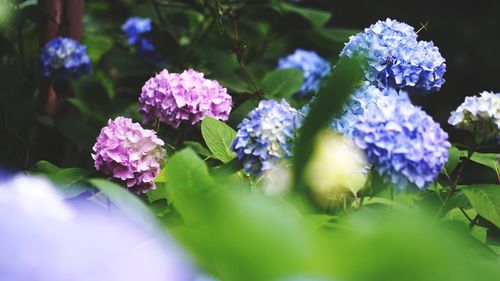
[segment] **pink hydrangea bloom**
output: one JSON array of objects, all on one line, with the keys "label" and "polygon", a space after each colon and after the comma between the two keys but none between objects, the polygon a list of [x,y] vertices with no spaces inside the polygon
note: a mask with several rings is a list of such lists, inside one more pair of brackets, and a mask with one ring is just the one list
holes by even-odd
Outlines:
[{"label": "pink hydrangea bloom", "polygon": [[182,123],[187,123],[194,124],[202,120],[206,115],[223,121],[227,120],[232,106],[232,97],[227,93],[227,89],[221,86],[217,81],[204,78],[204,74],[190,69],[180,73],[169,73],[166,69],[147,81],[143,87],[142,92],[139,98],[140,107],[139,111],[143,116],[143,122],[148,123],[158,119],[162,122],[176,128]]},{"label": "pink hydrangea bloom", "polygon": [[137,123],[133,123],[131,119],[122,117],[118,117],[114,120],[109,120],[107,125],[101,131],[93,148],[95,153],[91,155],[95,161],[94,165],[96,169],[101,171],[105,174],[111,176],[124,182],[129,189],[138,194],[143,193],[150,189],[155,189],[156,187],[153,180],[160,171],[160,164],[166,159],[166,150],[163,148],[164,142],[156,136],[156,132],[151,130],[143,129],[141,125]]}]

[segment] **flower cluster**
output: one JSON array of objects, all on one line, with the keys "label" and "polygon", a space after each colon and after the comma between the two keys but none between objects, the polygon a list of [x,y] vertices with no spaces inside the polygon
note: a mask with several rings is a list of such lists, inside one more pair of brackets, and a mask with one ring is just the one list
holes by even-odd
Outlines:
[{"label": "flower cluster", "polygon": [[304,76],[304,80],[299,92],[296,93],[297,96],[304,96],[308,94],[318,92],[322,79],[329,74],[331,68],[329,62],[322,58],[316,53],[312,51],[306,51],[298,48],[294,53],[282,58],[278,62],[278,69],[283,69],[294,68],[302,71]]},{"label": "flower cluster", "polygon": [[367,67],[365,71],[366,80],[380,88],[391,87],[398,89],[405,88],[416,92],[427,93],[439,90],[445,81],[443,78],[446,68],[445,60],[441,55],[438,48],[432,42],[420,41],[417,40],[417,35],[412,26],[390,19],[384,21],[380,21],[367,28],[363,32],[351,37],[349,41],[341,52],[341,57],[350,57],[358,53],[366,54],[367,58]]},{"label": "flower cluster", "polygon": [[[9,181],[0,183],[0,220],[2,248],[0,252],[0,260],[2,280],[94,280],[98,281],[135,280],[165,280],[182,281],[193,280],[195,271],[175,242],[163,233],[151,226],[143,227],[113,213],[101,211],[94,206],[88,209],[82,204],[78,204],[79,208],[75,208],[64,201],[50,182],[44,178],[16,175]],[[141,266],[137,266],[139,258]]]},{"label": "flower cluster", "polygon": [[[333,120],[331,124],[332,129],[346,136],[352,136],[353,129],[354,125],[369,107],[376,106],[383,106],[383,103],[398,99],[399,100],[404,100],[409,101],[409,98],[406,92],[402,91],[397,91],[392,88],[386,88],[382,90],[368,83],[365,83],[357,88],[351,96],[348,102],[344,105],[341,117]],[[381,97],[390,97],[390,99],[380,98]]]},{"label": "flower cluster", "polygon": [[164,142],[156,136],[155,131],[143,129],[139,123],[133,123],[131,119],[122,117],[118,117],[114,120],[109,120],[108,124],[101,131],[93,148],[94,152],[92,156],[95,161],[94,165],[96,169],[101,171],[105,174],[111,176],[124,182],[128,188],[137,193],[144,193],[150,189],[155,189],[154,179],[160,171],[160,164],[166,159],[166,152],[163,147]]},{"label": "flower cluster", "polygon": [[243,167],[245,172],[255,175],[261,175],[263,171],[268,170],[281,159],[292,155],[291,146],[291,142],[295,135],[295,130],[299,127],[301,122],[300,113],[292,107],[284,100],[280,102],[273,100],[262,100],[256,109],[252,110],[247,117],[238,126],[238,131],[235,139],[230,148],[237,153],[237,157],[243,162]]},{"label": "flower cluster", "polygon": [[381,106],[370,107],[360,118],[358,123],[354,125],[353,138],[356,145],[365,151],[370,162],[379,173],[403,189],[409,183],[414,183],[419,189],[424,189],[435,180],[447,160],[449,146],[448,136],[432,118],[419,108],[406,101],[400,100],[393,100]]},{"label": "flower cluster", "polygon": [[181,123],[195,124],[207,116],[220,120],[227,120],[232,106],[232,99],[227,90],[214,80],[205,79],[203,73],[190,69],[179,74],[177,73],[170,73],[166,70],[164,70],[154,77],[150,78],[142,88],[142,92],[139,98],[140,108],[139,110],[143,117],[143,121],[147,123],[158,120],[169,125],[174,128],[178,128]]},{"label": "flower cluster", "polygon": [[476,96],[466,97],[465,100],[456,110],[451,113],[448,123],[458,128],[485,135],[487,139],[495,138],[500,138],[500,93],[494,93],[485,91],[485,92],[480,93],[480,96]]},{"label": "flower cluster", "polygon": [[155,49],[154,45],[146,35],[152,31],[152,23],[151,19],[146,18],[134,17],[130,17],[121,27],[127,38],[128,43],[136,48],[139,53],[144,53],[153,52]]},{"label": "flower cluster", "polygon": [[71,78],[73,79],[77,79],[81,76],[90,73],[92,69],[90,57],[86,53],[86,47],[80,44],[76,41],[70,38],[56,37],[45,45],[40,54],[41,70],[41,76],[48,78],[53,78],[66,80]]}]

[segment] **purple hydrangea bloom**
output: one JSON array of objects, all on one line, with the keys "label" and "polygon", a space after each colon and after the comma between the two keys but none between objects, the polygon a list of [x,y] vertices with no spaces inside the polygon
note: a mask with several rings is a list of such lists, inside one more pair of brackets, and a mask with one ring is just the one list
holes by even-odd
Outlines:
[{"label": "purple hydrangea bloom", "polygon": [[142,88],[142,92],[139,98],[140,107],[139,112],[142,113],[144,123],[149,123],[158,120],[174,128],[178,128],[182,123],[195,124],[207,116],[224,121],[228,119],[232,105],[232,97],[227,93],[227,89],[221,86],[217,81],[204,78],[204,74],[190,69],[180,73],[170,73],[166,70],[164,70],[154,77],[150,78]]},{"label": "purple hydrangea bloom", "polygon": [[[398,92],[392,88],[386,88],[381,90],[374,86],[368,83],[365,83],[356,89],[350,98],[348,102],[344,105],[341,117],[333,120],[331,124],[332,129],[349,137],[351,137],[355,125],[359,120],[360,116],[362,116],[367,109],[373,106],[383,106],[383,103],[398,99],[409,101],[409,98],[406,92],[402,91]],[[389,97],[389,99],[381,98],[382,97]]]},{"label": "purple hydrangea bloom", "polygon": [[195,271],[181,250],[172,239],[155,229],[145,229],[125,218],[96,207],[92,209],[81,207],[77,209],[64,202],[50,182],[42,178],[17,175],[7,182],[0,182],[0,239],[1,243],[0,260],[0,273],[2,281],[33,280],[93,280],[97,281],[158,280],[189,281],[194,279]]},{"label": "purple hydrangea bloom", "polygon": [[138,194],[147,192],[150,189],[155,189],[156,187],[153,180],[160,171],[160,166],[166,158],[166,150],[163,148],[164,142],[156,136],[155,132],[151,130],[143,129],[139,123],[133,123],[131,119],[122,117],[118,117],[114,120],[109,120],[107,125],[101,131],[93,148],[94,152],[92,156],[95,161],[95,168],[106,174],[124,182],[127,188]]},{"label": "purple hydrangea bloom", "polygon": [[281,159],[292,156],[292,140],[294,139],[296,129],[300,126],[301,120],[301,116],[299,112],[291,106],[284,99],[280,102],[273,100],[264,100],[259,103],[258,107],[250,112],[248,116],[238,126],[238,130],[236,137],[230,148],[237,153],[237,157],[243,162],[244,171],[257,176],[262,174],[262,172],[268,170]]},{"label": "purple hydrangea bloom", "polygon": [[297,96],[304,96],[318,91],[322,80],[325,77],[329,74],[331,68],[330,63],[321,57],[316,53],[312,51],[308,51],[300,49],[297,49],[294,53],[282,58],[278,61],[278,65],[277,69],[283,69],[294,68],[302,71],[304,76],[304,80],[299,92],[296,93]]},{"label": "purple hydrangea bloom", "polygon": [[73,79],[77,79],[81,76],[90,73],[92,69],[90,57],[86,54],[86,47],[80,44],[76,41],[70,38],[56,37],[45,45],[41,52],[40,58],[41,66],[41,76],[48,78],[53,78],[66,80],[71,78]]},{"label": "purple hydrangea bloom", "polygon": [[487,139],[495,138],[500,139],[500,93],[486,92],[487,91],[480,93],[480,96],[474,96],[466,97],[464,102],[454,111],[451,114],[448,123],[458,128],[470,131],[476,133],[480,133],[485,135]]},{"label": "purple hydrangea bloom", "polygon": [[436,179],[447,160],[449,147],[448,136],[432,118],[419,108],[404,100],[397,99],[386,102],[381,106],[372,106],[360,117],[353,130],[353,139],[356,145],[365,151],[369,161],[380,174],[401,188],[405,187],[408,183],[412,183],[423,190]]},{"label": "purple hydrangea bloom", "polygon": [[367,66],[365,72],[365,79],[380,88],[390,87],[398,89],[405,88],[414,92],[427,93],[439,90],[446,80],[442,79],[446,69],[445,59],[441,55],[438,48],[431,42],[421,41],[417,41],[417,35],[412,26],[390,19],[384,21],[379,21],[355,36],[351,36],[349,41],[345,46],[341,53],[340,57],[351,57],[359,52],[364,53],[367,57]]}]

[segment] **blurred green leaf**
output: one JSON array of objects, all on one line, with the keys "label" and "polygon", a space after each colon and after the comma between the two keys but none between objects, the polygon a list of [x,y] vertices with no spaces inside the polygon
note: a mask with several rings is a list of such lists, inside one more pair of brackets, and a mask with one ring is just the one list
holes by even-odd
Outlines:
[{"label": "blurred green leaf", "polygon": [[49,175],[53,174],[63,169],[45,160],[41,160],[34,164],[28,171],[28,172],[39,173]]},{"label": "blurred green leaf", "polygon": [[465,194],[469,200],[472,206],[476,209],[479,214],[493,223],[498,227],[500,227],[500,185],[490,184],[477,184],[463,187],[462,189]]},{"label": "blurred green leaf", "polygon": [[283,11],[288,12],[295,13],[303,17],[308,20],[312,24],[314,28],[319,28],[325,25],[331,18],[331,13],[320,10],[296,6],[288,3],[282,2],[280,7]]},{"label": "blurred green leaf", "polygon": [[87,181],[94,186],[108,198],[125,216],[149,229],[155,226],[156,224],[154,217],[147,206],[135,195],[123,187],[117,184],[107,180],[96,178],[92,178]]},{"label": "blurred green leaf", "polygon": [[81,149],[82,151],[86,151],[90,152],[97,136],[98,132],[91,128],[85,124],[83,118],[72,117],[60,118],[54,118],[54,124],[57,129],[65,136]]},{"label": "blurred green leaf", "polygon": [[94,34],[87,34],[84,37],[83,44],[87,46],[87,52],[91,59],[94,64],[98,62],[104,53],[106,53],[113,46],[113,42],[109,36]]},{"label": "blurred green leaf", "polygon": [[282,69],[269,72],[265,75],[261,82],[262,88],[267,98],[272,99],[272,98],[280,100],[283,98],[287,98],[291,96],[298,91],[301,87],[304,79],[303,72],[297,69]]},{"label": "blurred green leaf", "polygon": [[295,147],[294,170],[294,180],[296,185],[299,189],[303,189],[303,185],[302,172],[308,160],[313,149],[313,144],[314,136],[323,128],[327,126],[331,119],[339,114],[344,104],[359,83],[362,76],[362,67],[365,61],[360,55],[352,58],[345,58],[340,60],[332,70],[332,73],[326,79],[322,87],[316,95],[316,99],[311,102],[309,114],[304,118]]},{"label": "blurred green leaf", "polygon": [[204,191],[208,190],[212,187],[214,183],[212,179],[209,175],[208,168],[192,149],[186,148],[174,154],[167,163],[166,168],[169,171],[166,176],[169,188],[167,190],[168,197],[185,221],[192,221],[197,219],[197,214],[200,210],[194,206],[200,198]]},{"label": "blurred green leaf", "polygon": [[65,198],[72,198],[78,196],[84,192],[88,191],[88,186],[82,181],[93,172],[88,170],[79,168],[66,168],[58,171],[49,175],[49,178],[56,183],[56,186],[63,196]]},{"label": "blurred green leaf", "polygon": [[212,153],[204,146],[198,142],[192,141],[185,141],[184,144],[185,145],[188,147],[192,148],[194,151],[203,157],[211,157],[212,155]]},{"label": "blurred green leaf", "polygon": [[163,199],[168,200],[167,184],[164,182],[156,182],[156,189],[150,189],[147,193],[148,201],[151,203]]},{"label": "blurred green leaf", "polygon": [[203,120],[201,124],[201,129],[202,135],[208,147],[215,157],[225,163],[229,162],[231,160],[237,156],[230,148],[231,145],[237,133],[230,127],[224,123],[220,121],[213,118],[207,116]]}]

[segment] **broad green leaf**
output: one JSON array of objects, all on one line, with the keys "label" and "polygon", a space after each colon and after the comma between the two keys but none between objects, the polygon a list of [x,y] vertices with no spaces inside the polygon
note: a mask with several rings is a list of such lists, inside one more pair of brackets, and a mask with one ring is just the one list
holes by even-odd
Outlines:
[{"label": "broad green leaf", "polygon": [[202,122],[201,127],[202,135],[207,145],[212,153],[213,153],[214,157],[226,163],[233,159],[236,155],[230,148],[231,144],[236,136],[236,132],[230,127],[224,123],[213,118],[206,116]]},{"label": "broad green leaf", "polygon": [[303,124],[299,130],[299,136],[295,146],[294,171],[294,180],[299,190],[304,188],[302,176],[304,168],[313,150],[313,141],[316,135],[322,128],[326,127],[332,118],[339,115],[343,106],[360,81],[363,73],[362,68],[365,60],[362,56],[357,56],[352,58],[344,58],[340,60],[332,70],[331,74],[326,79],[324,84],[317,94],[315,100],[311,102],[309,114],[303,119]]},{"label": "broad green leaf", "polygon": [[88,182],[97,188],[126,216],[132,220],[148,228],[151,228],[155,226],[156,222],[148,207],[135,195],[123,187],[117,184],[107,180],[96,178],[88,179]]},{"label": "broad green leaf", "polygon": [[28,171],[30,173],[39,173],[49,175],[53,174],[61,170],[61,168],[45,160],[41,160],[34,164]]},{"label": "broad green leaf", "polygon": [[460,161],[460,157],[465,156],[466,156],[467,152],[459,150],[459,149],[454,146],[453,146],[449,149],[448,154],[448,159],[444,167],[444,171],[450,176]]},{"label": "broad green leaf", "polygon": [[212,187],[214,183],[208,172],[208,168],[205,164],[192,149],[186,148],[173,155],[167,163],[166,168],[168,170],[167,177],[168,186],[167,193],[170,201],[181,215],[185,221],[193,221],[197,219],[199,210],[196,206],[203,197],[203,193]]},{"label": "broad green leaf", "polygon": [[477,152],[472,155],[471,160],[475,162],[490,168],[497,173],[499,173],[500,168],[499,167],[499,154],[493,153],[479,153]]},{"label": "broad green leaf", "polygon": [[500,185],[490,184],[479,184],[475,185],[471,185],[461,188],[469,200],[471,204],[476,210],[479,214],[493,223],[498,227],[500,227]]},{"label": "broad green leaf", "polygon": [[55,127],[65,136],[81,149],[82,151],[86,151],[90,152],[94,143],[95,143],[95,138],[98,133],[84,123],[84,121],[80,118],[74,117],[68,118],[55,118],[53,119]]},{"label": "broad green leaf", "polygon": [[99,61],[103,54],[107,52],[113,46],[113,42],[110,37],[102,35],[92,34],[87,34],[84,38],[83,43],[87,48],[87,52],[91,59],[94,64]]},{"label": "broad green leaf", "polygon": [[283,11],[288,12],[295,13],[303,17],[308,20],[312,24],[314,28],[319,28],[323,26],[330,20],[331,16],[332,15],[328,12],[323,11],[314,9],[295,6],[287,3],[283,3],[282,2],[281,7]]},{"label": "broad green leaf", "polygon": [[88,190],[88,187],[84,184],[83,180],[93,172],[85,169],[77,168],[68,168],[66,169],[62,169],[56,172],[49,175],[48,176],[56,185],[61,192],[64,198],[71,198],[75,197]]},{"label": "broad green leaf", "polygon": [[147,192],[148,201],[151,203],[162,199],[168,200],[167,184],[164,182],[157,182],[156,185],[156,189],[152,189]]},{"label": "broad green leaf", "polygon": [[105,88],[106,92],[107,93],[109,98],[112,99],[116,96],[116,93],[115,86],[112,80],[105,74],[101,71],[97,71],[95,74],[96,77],[104,88]]},{"label": "broad green leaf", "polygon": [[203,157],[208,157],[212,156],[212,153],[205,147],[201,144],[197,142],[193,141],[185,141],[184,144],[185,145],[191,148],[197,153]]},{"label": "broad green leaf", "polygon": [[266,97],[278,99],[287,98],[291,96],[298,91],[301,87],[304,79],[303,72],[297,69],[282,69],[269,72],[265,75],[261,82],[262,88],[266,96]]}]

